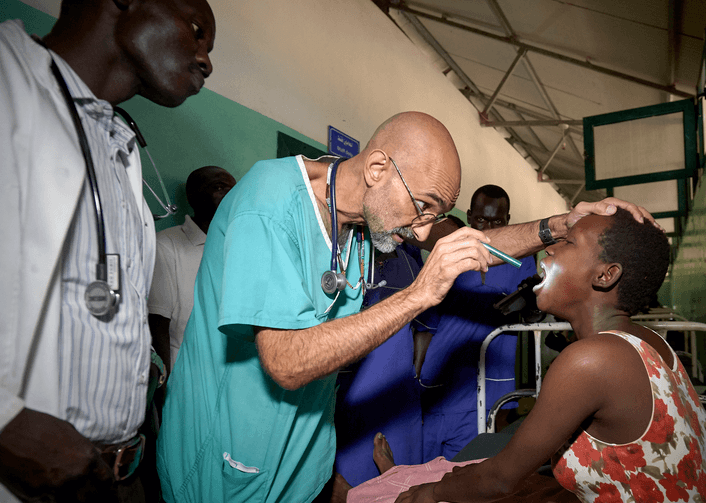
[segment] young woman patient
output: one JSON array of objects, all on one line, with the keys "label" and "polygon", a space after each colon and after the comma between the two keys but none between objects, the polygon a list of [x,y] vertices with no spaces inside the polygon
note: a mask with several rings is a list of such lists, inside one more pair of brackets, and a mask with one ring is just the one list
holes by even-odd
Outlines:
[{"label": "young woman patient", "polygon": [[[397,497],[398,503],[491,501],[509,494],[551,456],[553,472],[558,482],[585,502],[623,502],[706,501],[706,414],[684,368],[672,350],[658,334],[631,321],[630,316],[637,313],[660,288],[669,265],[669,245],[663,233],[649,223],[639,224],[630,214],[620,209],[612,217],[586,216],[570,230],[566,240],[546,248],[547,256],[540,263],[544,279],[535,289],[538,308],[571,322],[578,340],[563,350],[550,367],[533,410],[504,449],[496,456],[479,463],[456,466],[438,481],[414,486]],[[349,501],[353,501],[357,487],[349,492]]]}]

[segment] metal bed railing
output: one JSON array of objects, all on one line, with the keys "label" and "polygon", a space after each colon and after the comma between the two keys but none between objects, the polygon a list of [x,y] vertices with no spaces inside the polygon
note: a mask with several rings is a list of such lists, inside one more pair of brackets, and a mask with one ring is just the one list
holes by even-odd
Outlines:
[{"label": "metal bed railing", "polygon": [[[568,322],[543,322],[541,323],[524,323],[507,325],[499,327],[486,336],[481,346],[479,360],[477,380],[477,411],[478,433],[493,433],[495,415],[497,411],[503,404],[523,396],[536,396],[540,393],[542,376],[541,348],[542,342],[541,333],[547,331],[573,330]],[[535,390],[516,390],[503,396],[493,407],[488,415],[489,422],[486,418],[486,392],[485,387],[486,379],[485,358],[488,347],[495,338],[504,333],[511,332],[533,332],[534,338],[535,366]],[[666,311],[664,313],[654,312],[633,317],[634,321],[663,334],[669,331],[683,331],[690,341],[691,347],[692,369],[692,376],[696,377],[697,368],[696,343],[696,332],[706,332],[706,323],[692,322],[682,319],[673,313]],[[700,397],[702,402],[706,401],[706,397]],[[673,318],[667,320],[661,318]]]}]

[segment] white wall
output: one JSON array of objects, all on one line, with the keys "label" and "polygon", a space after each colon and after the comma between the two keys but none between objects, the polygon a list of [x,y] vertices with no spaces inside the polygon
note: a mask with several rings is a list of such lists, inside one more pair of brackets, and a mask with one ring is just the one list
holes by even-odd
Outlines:
[{"label": "white wall", "polygon": [[[481,128],[477,111],[438,70],[434,69],[430,60],[369,0],[210,0],[217,21],[216,44],[211,56],[215,71],[205,84],[207,88],[296,130],[321,143],[327,144],[327,128],[329,124],[365,143],[378,124],[396,113],[407,110],[423,111],[441,120],[450,131],[457,145],[463,168],[462,186],[456,208],[466,211],[473,191],[480,185],[493,183],[504,187],[511,196],[513,222],[531,220],[566,211],[566,203],[549,184],[537,182],[535,170],[493,129]],[[56,16],[60,0],[22,0]]]}]

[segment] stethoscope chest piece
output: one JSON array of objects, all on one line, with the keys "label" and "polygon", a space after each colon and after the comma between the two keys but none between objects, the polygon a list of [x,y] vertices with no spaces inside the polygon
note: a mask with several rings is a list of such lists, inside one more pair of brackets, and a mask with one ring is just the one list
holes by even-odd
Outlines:
[{"label": "stethoscope chest piece", "polygon": [[340,272],[336,272],[332,270],[329,270],[324,272],[321,278],[321,284],[323,291],[327,294],[333,294],[339,291],[344,290],[347,282],[345,273]]},{"label": "stethoscope chest piece", "polygon": [[85,292],[85,300],[87,308],[91,314],[97,317],[105,316],[118,304],[119,294],[110,288],[107,282],[99,280],[90,283]]},{"label": "stethoscope chest piece", "polygon": [[120,287],[121,279],[120,256],[117,254],[106,254],[101,259],[97,265],[96,270],[97,279],[88,285],[84,296],[87,308],[90,313],[98,318],[107,315],[116,308],[120,301]]}]

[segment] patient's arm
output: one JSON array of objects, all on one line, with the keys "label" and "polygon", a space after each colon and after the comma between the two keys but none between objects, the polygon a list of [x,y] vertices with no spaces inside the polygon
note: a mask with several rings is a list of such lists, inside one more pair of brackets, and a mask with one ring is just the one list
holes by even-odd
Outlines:
[{"label": "patient's arm", "polygon": [[444,501],[459,502],[489,501],[512,493],[519,483],[547,461],[571,436],[587,418],[591,418],[603,407],[606,395],[615,384],[608,382],[611,372],[606,372],[607,349],[589,339],[580,341],[567,347],[552,364],[543,383],[536,405],[505,448],[496,456],[481,463],[455,468],[444,476],[440,482],[430,485],[418,486],[403,494],[396,500],[400,503]]}]

